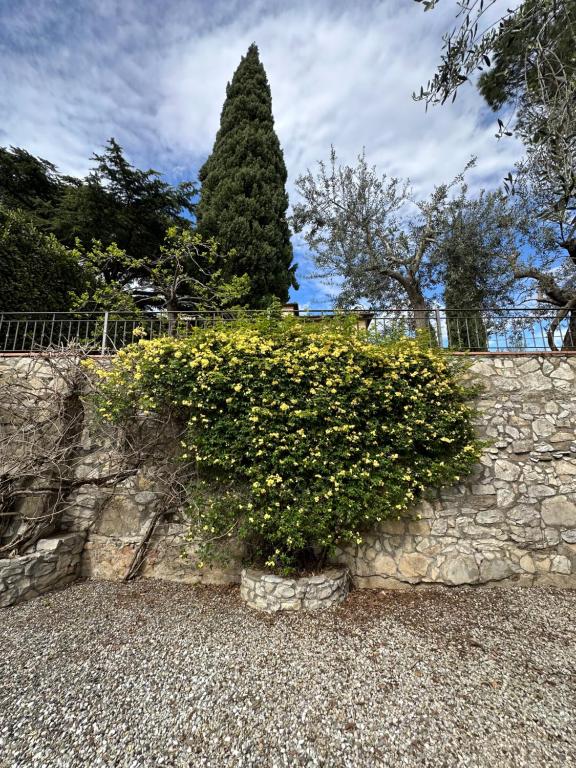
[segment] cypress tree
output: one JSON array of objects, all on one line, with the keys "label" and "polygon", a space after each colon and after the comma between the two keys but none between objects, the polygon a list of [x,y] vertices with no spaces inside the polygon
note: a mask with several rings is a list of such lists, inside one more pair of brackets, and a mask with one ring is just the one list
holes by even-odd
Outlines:
[{"label": "cypress tree", "polygon": [[297,287],[290,235],[286,214],[288,199],[285,187],[287,176],[282,150],[274,128],[270,87],[256,45],[252,43],[227,87],[218,131],[212,153],[200,170],[201,196],[197,209],[198,230],[205,237],[215,237],[225,258],[223,269],[225,278],[247,274],[252,282],[248,302],[252,308],[265,307],[274,296],[286,303],[290,286]]}]

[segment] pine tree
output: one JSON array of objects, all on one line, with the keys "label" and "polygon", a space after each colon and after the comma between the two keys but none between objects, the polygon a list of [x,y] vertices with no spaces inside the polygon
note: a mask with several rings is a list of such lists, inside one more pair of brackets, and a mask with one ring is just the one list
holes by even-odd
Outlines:
[{"label": "pine tree", "polygon": [[270,87],[256,45],[252,43],[227,87],[220,125],[212,153],[200,171],[201,197],[197,210],[198,228],[203,237],[215,237],[222,253],[229,253],[222,268],[226,277],[248,275],[252,285],[248,303],[253,308],[265,307],[273,297],[287,302],[289,287],[297,287],[289,229],[286,216],[288,199],[285,187],[287,173],[280,144],[274,128]]}]

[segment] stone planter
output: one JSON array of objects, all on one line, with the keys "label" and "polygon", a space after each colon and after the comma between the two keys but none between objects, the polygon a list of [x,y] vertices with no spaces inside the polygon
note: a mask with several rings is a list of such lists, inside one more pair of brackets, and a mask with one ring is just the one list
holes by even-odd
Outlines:
[{"label": "stone planter", "polygon": [[341,603],[347,596],[349,589],[349,575],[347,570],[339,569],[329,569],[316,576],[296,578],[285,578],[252,569],[243,569],[241,575],[240,591],[242,599],[252,608],[266,612],[307,610],[312,611],[332,607]]}]

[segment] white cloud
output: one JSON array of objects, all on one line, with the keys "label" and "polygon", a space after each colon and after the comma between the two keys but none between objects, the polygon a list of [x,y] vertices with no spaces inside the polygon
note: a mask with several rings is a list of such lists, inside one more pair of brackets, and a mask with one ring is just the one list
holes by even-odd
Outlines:
[{"label": "white cloud", "polygon": [[398,2],[362,3],[347,11],[326,3],[309,4],[289,3],[280,11],[256,17],[248,9],[197,38],[192,29],[174,44],[161,68],[163,100],[158,113],[158,130],[183,151],[203,156],[211,149],[227,82],[250,41],[256,40],[271,84],[277,130],[284,148],[291,181],[308,166],[327,155],[332,142],[343,160],[351,162],[364,146],[370,159],[384,172],[409,177],[425,189],[458,173],[472,154],[480,156],[476,176],[486,182],[497,180],[508,170],[518,151],[512,142],[496,143],[494,121],[472,88],[462,90],[455,104],[426,112],[422,103],[413,102],[410,94],[428,79],[437,61],[441,28],[446,24],[446,15],[423,14],[419,8],[402,0]]},{"label": "white cloud", "polygon": [[227,83],[249,43],[256,40],[272,87],[276,122],[292,180],[308,165],[325,156],[333,142],[343,160],[351,161],[362,148],[383,171],[410,176],[425,187],[456,173],[472,153],[480,155],[479,174],[496,178],[507,170],[517,153],[512,142],[494,142],[494,125],[473,88],[463,88],[455,104],[425,113],[423,105],[412,101],[411,93],[430,76],[438,57],[440,34],[451,14],[450,6],[425,15],[417,5],[401,0],[357,3],[354,7],[332,2],[245,2],[195,3],[173,0],[163,3],[109,0],[70,3],[27,0],[0,12],[3,30],[0,49],[3,141],[18,144],[57,160],[67,172],[85,169],[88,155],[110,135],[114,134],[133,156],[163,160],[169,167],[201,162],[212,147]]},{"label": "white cloud", "polygon": [[494,120],[472,87],[462,88],[455,104],[426,111],[410,97],[431,76],[438,59],[441,34],[451,21],[455,4],[440,4],[434,12],[426,14],[411,0],[365,0],[354,5],[326,0],[310,3],[302,1],[227,0],[219,2],[176,0],[25,0],[0,6],[0,143],[22,146],[57,163],[62,170],[80,175],[88,171],[90,154],[113,134],[134,162],[183,178],[194,172],[212,148],[227,83],[251,41],[258,43],[272,89],[275,120],[289,171],[289,191],[292,199],[294,178],[317,160],[327,157],[332,143],[343,161],[351,162],[363,148],[381,172],[409,177],[422,192],[458,173],[472,154],[480,158],[471,180],[477,184],[497,185],[518,156],[519,148],[511,141],[496,142]]}]

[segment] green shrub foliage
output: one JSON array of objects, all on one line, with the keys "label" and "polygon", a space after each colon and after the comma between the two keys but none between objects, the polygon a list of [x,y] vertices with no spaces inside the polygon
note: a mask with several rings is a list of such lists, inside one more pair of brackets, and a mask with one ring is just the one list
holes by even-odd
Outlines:
[{"label": "green shrub foliage", "polygon": [[198,329],[185,339],[142,340],[117,354],[111,370],[100,370],[99,407],[102,417],[119,422],[133,417],[136,412],[178,412],[187,421],[186,437],[182,445],[182,459],[196,463],[199,478],[191,491],[195,496],[193,523],[195,536],[208,542],[234,535],[246,542],[252,561],[272,568],[301,567],[311,555],[328,553],[337,545],[361,542],[363,533],[385,519],[406,512],[426,488],[455,482],[469,471],[479,455],[479,444],[475,439],[469,400],[472,392],[464,386],[452,363],[438,351],[407,339],[374,343],[345,323],[334,320],[318,323],[281,319],[265,321],[228,322],[211,329]]},{"label": "green shrub foliage", "polygon": [[23,211],[16,210],[12,211],[0,206],[0,311],[19,312],[65,311],[71,307],[70,292],[82,292],[87,282],[75,254],[59,243],[53,235],[43,234]]}]

